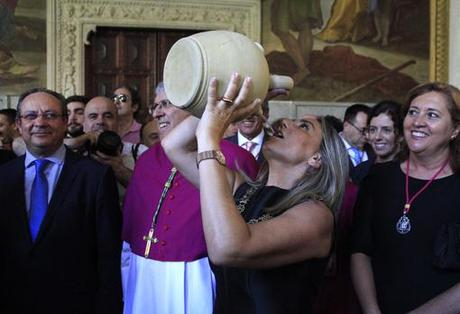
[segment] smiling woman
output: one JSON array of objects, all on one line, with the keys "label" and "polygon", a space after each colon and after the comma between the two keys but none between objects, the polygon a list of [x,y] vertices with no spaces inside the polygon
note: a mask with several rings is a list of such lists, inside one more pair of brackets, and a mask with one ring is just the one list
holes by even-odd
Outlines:
[{"label": "smiling woman", "polygon": [[460,294],[460,261],[450,258],[448,247],[455,247],[459,246],[457,226],[460,221],[458,206],[460,202],[460,143],[458,135],[460,128],[460,91],[451,85],[436,83],[428,83],[417,87],[410,91],[406,103],[403,107],[404,119],[404,137],[407,144],[403,149],[403,161],[376,165],[373,171],[365,181],[357,203],[352,261],[352,269],[354,285],[364,312],[380,311],[384,313],[405,313],[415,310],[425,313],[460,312],[458,301]]},{"label": "smiling woman", "polygon": [[367,134],[369,142],[376,156],[375,162],[378,163],[394,160],[400,150],[403,138],[401,110],[401,106],[399,103],[392,101],[386,100],[380,102],[370,109],[368,120]]}]

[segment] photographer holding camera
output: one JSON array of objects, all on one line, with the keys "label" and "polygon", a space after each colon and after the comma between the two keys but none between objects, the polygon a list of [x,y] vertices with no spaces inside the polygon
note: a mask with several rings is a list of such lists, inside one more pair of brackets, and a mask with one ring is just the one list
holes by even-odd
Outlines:
[{"label": "photographer holding camera", "polygon": [[[102,96],[98,96],[91,99],[86,105],[84,112],[84,116],[83,129],[85,133],[78,137],[66,140],[66,145],[73,149],[84,146],[90,147],[83,153],[90,156],[100,162],[111,166],[115,173],[118,183],[125,189],[131,177],[135,162],[132,152],[133,143],[124,143],[116,132],[118,128],[118,119],[116,106],[111,99]],[[140,145],[138,152],[139,155],[149,148],[144,145]],[[119,188],[121,198],[124,193],[124,189]]]}]

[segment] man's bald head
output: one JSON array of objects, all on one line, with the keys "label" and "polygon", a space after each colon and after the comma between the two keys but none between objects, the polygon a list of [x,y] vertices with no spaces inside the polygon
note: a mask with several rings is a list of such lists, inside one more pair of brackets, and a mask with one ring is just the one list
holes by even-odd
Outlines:
[{"label": "man's bald head", "polygon": [[86,105],[84,113],[85,117],[84,122],[84,132],[95,131],[104,131],[108,130],[118,132],[117,117],[117,110],[116,106],[111,99],[102,96],[98,96],[91,99]]}]

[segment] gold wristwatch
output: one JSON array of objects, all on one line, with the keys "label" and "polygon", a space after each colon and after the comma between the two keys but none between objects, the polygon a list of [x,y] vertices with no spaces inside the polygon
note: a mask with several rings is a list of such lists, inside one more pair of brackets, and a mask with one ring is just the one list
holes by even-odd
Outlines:
[{"label": "gold wristwatch", "polygon": [[197,168],[199,167],[199,163],[204,160],[209,159],[214,159],[218,161],[221,165],[226,166],[226,161],[225,157],[222,152],[223,151],[217,150],[207,150],[209,151],[204,151],[197,154],[197,159],[196,164],[197,162]]}]

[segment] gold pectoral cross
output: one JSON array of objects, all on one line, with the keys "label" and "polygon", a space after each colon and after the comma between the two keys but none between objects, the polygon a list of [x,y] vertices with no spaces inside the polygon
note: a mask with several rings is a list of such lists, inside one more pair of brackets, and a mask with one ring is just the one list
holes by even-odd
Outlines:
[{"label": "gold pectoral cross", "polygon": [[158,242],[158,240],[155,236],[154,238],[154,228],[150,228],[150,229],[147,236],[143,236],[143,240],[146,241],[147,241],[146,244],[144,256],[147,258],[149,254],[152,242],[154,243],[154,244]]}]

